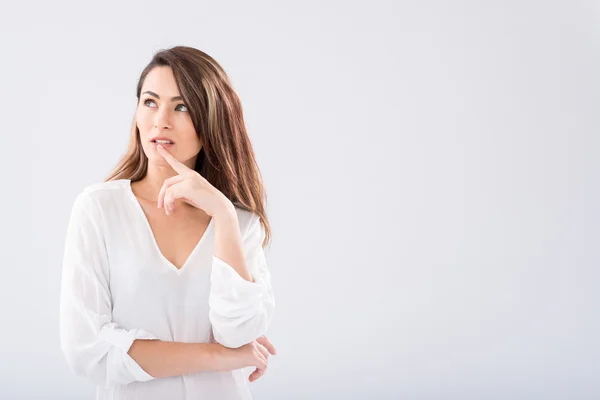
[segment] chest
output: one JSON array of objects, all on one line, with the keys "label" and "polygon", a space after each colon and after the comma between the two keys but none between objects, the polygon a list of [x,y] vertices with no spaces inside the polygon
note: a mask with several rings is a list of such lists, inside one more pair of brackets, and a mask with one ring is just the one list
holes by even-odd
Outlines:
[{"label": "chest", "polygon": [[157,249],[171,265],[180,270],[184,266],[199,243],[205,235],[209,225],[211,217],[207,215],[201,210],[189,208],[185,208],[181,205],[175,208],[174,212],[169,215],[162,209],[142,204],[142,208],[149,224]]}]

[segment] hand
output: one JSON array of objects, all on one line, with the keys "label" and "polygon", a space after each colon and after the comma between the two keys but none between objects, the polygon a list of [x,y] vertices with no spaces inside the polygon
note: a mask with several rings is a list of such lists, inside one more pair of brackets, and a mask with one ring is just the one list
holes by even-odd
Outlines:
[{"label": "hand", "polygon": [[[262,348],[261,351],[265,356],[267,360],[267,366],[268,362],[269,353],[276,356],[276,349],[268,339],[264,335],[255,340]],[[248,379],[251,382],[253,382],[262,376],[266,371],[266,365],[264,369],[258,368],[252,372]]]},{"label": "hand", "polygon": [[221,363],[220,368],[229,371],[252,366],[257,367],[248,378],[251,383],[264,374],[267,368],[269,354],[275,355],[276,351],[274,347],[265,336],[261,337],[253,341],[238,348],[231,348],[223,347],[222,356],[220,360]]},{"label": "hand", "polygon": [[206,212],[209,216],[213,216],[225,209],[232,207],[234,206],[225,195],[213,186],[202,176],[179,161],[162,146],[157,145],[158,152],[178,174],[165,180],[158,195],[158,208],[164,207],[166,214],[170,215],[174,209],[174,204],[176,199],[181,199],[189,204]]}]

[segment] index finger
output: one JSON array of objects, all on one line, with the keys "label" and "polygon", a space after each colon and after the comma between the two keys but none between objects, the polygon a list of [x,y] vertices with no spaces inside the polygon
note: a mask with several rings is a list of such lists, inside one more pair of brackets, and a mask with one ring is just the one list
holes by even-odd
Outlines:
[{"label": "index finger", "polygon": [[189,169],[186,165],[180,162],[163,147],[159,144],[157,146],[157,150],[175,171],[180,174],[186,173]]},{"label": "index finger", "polygon": [[256,341],[265,347],[272,355],[276,355],[276,350],[272,343],[267,339],[267,337],[263,335],[263,336],[260,337],[256,339]]}]

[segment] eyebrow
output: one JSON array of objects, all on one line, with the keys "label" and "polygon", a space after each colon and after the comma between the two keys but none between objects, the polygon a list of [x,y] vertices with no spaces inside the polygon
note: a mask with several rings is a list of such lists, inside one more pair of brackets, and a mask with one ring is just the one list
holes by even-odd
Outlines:
[{"label": "eyebrow", "polygon": [[[146,94],[147,93],[159,99],[160,99],[160,96],[157,94],[151,91],[147,91],[142,93],[142,94]],[[176,96],[171,98],[171,101],[182,100],[183,100],[183,97],[181,96]]]}]

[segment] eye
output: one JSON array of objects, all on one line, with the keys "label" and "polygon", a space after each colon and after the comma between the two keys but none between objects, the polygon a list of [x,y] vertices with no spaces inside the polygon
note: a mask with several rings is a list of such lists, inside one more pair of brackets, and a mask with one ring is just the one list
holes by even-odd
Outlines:
[{"label": "eye", "polygon": [[147,105],[148,102],[150,102],[154,103],[155,102],[151,99],[147,99],[144,101],[144,105]]},{"label": "eye", "polygon": [[[151,99],[145,99],[143,103],[144,105],[148,105],[148,102],[156,103]],[[177,109],[179,107],[184,107],[184,110],[181,111],[188,111],[187,106],[183,105],[185,104],[180,104],[175,108]]]}]

